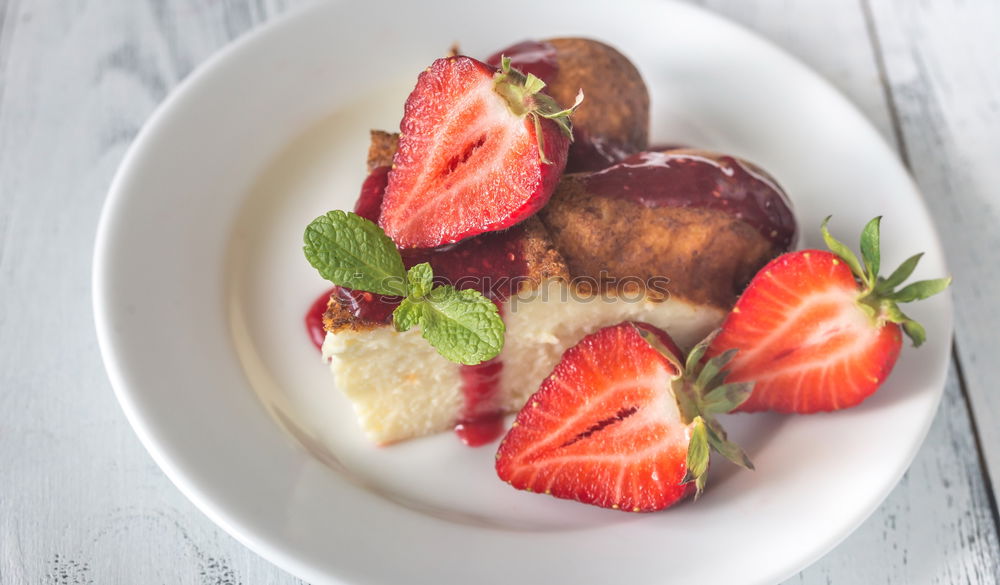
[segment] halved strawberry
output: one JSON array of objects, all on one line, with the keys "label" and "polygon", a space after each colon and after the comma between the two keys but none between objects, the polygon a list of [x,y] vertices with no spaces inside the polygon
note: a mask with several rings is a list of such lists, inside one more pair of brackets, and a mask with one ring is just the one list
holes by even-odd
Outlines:
[{"label": "halved strawberry", "polygon": [[731,354],[711,360],[701,369],[700,365],[707,343],[698,344],[684,364],[680,350],[666,333],[648,324],[626,322],[594,332],[566,351],[559,364],[518,414],[511,430],[500,444],[495,465],[499,477],[515,487],[608,508],[637,512],[661,510],[704,488],[710,447],[742,466],[753,467],[741,449],[727,440],[726,434],[711,415],[733,410],[750,393],[750,384],[721,384],[720,371]]},{"label": "halved strawberry", "polygon": [[925,340],[924,328],[901,312],[897,304],[926,298],[947,288],[951,278],[920,281],[894,291],[914,270],[922,254],[909,258],[887,278],[879,277],[879,216],[868,222],[861,237],[862,264],[851,250],[830,235],[825,220],[822,225],[823,238],[832,251],[808,250],[785,254],[768,263],[752,280],[724,322],[706,355],[710,356],[734,349],[739,350],[729,366],[728,381],[755,381],[753,393],[739,409],[743,411],[771,410],[788,413],[810,413],[836,410],[856,405],[875,392],[888,376],[900,353],[903,331],[917,347]]},{"label": "halved strawberry", "polygon": [[477,234],[509,227],[525,219],[547,203],[565,166],[571,135],[569,116],[573,109],[564,110],[541,91],[545,83],[532,75],[526,76],[509,67],[509,59],[505,59],[500,70],[468,57],[458,56],[437,60],[421,74],[406,103],[399,142],[382,205],[380,224],[400,248],[440,246]]}]

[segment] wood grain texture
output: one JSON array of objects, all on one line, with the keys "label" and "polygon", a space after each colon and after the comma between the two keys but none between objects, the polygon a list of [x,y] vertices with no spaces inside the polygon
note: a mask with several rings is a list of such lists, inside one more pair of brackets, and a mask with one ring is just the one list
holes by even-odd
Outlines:
[{"label": "wood grain texture", "polygon": [[240,583],[290,584],[300,582],[247,550],[201,515],[164,477],[132,433],[111,391],[98,354],[91,315],[90,270],[96,222],[112,176],[132,138],[167,92],[224,43],[286,7],[268,2],[120,2],[0,2],[0,296],[0,583],[42,585],[126,583],[233,585]]},{"label": "wood grain texture", "polygon": [[[0,549],[0,584],[164,583],[213,585],[302,583],[248,551],[197,511],[166,479],[140,445],[114,400],[99,358],[90,315],[90,263],[95,225],[110,179],[138,129],[171,88],[222,45],[252,27],[303,2],[260,0],[186,0],[39,2],[0,0]],[[959,303],[958,354],[987,455],[995,470],[1000,417],[986,382],[997,366],[989,361],[987,332],[998,324],[989,293],[1000,281],[997,263],[984,250],[996,250],[996,199],[986,187],[1000,178],[986,161],[1000,137],[997,125],[1000,95],[996,49],[988,47],[1000,21],[988,2],[872,0],[869,23],[862,4],[837,0],[705,0],[697,3],[740,21],[794,53],[847,94],[890,141],[899,134],[944,235],[956,277],[967,283],[954,292]],[[878,511],[837,549],[788,582],[806,584],[999,584],[997,532],[960,378],[953,367],[940,412],[911,470]],[[868,30],[877,32],[900,128],[898,133],[879,79],[880,71]],[[987,280],[972,278],[971,266],[988,263]],[[965,51],[979,51],[970,64]]]},{"label": "wood grain texture", "polygon": [[[955,301],[957,352],[993,488],[994,502],[1000,498],[1000,394],[996,388],[1000,373],[996,339],[1000,324],[1000,256],[1000,169],[995,155],[1000,149],[1000,46],[995,41],[1000,30],[1000,3],[951,0],[915,3],[904,0],[871,0],[871,8],[907,158],[938,225],[955,282],[951,292]],[[986,27],[992,32],[976,33]]]},{"label": "wood grain texture", "polygon": [[[1000,583],[996,524],[984,478],[977,462],[977,447],[957,369],[953,363],[942,405],[923,447],[903,480],[876,513],[837,549],[788,582],[804,584],[847,583]],[[868,37],[875,24],[867,20],[864,5],[837,1],[799,2],[792,0],[705,0],[702,4],[749,26],[799,57],[847,95],[892,144],[900,134],[887,98],[896,94],[894,85],[888,95],[881,83],[882,72],[877,57],[878,39]],[[933,200],[935,193],[916,174],[925,197]],[[911,95],[919,96],[931,88],[911,87]],[[920,123],[914,120],[912,132],[920,132]],[[919,44],[923,37],[914,35],[910,41]],[[936,47],[936,54],[950,50],[946,47]],[[943,230],[940,214],[936,216],[939,230]],[[949,20],[944,14],[936,15],[941,21]],[[897,4],[917,5],[903,0]],[[1000,79],[994,72],[994,83]]]}]

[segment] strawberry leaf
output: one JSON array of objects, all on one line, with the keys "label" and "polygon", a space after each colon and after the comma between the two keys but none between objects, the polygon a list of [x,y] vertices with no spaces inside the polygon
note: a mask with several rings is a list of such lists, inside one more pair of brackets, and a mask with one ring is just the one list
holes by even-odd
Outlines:
[{"label": "strawberry leaf", "polygon": [[573,105],[568,108],[560,110],[558,105],[552,98],[545,94],[536,94],[536,102],[538,105],[537,116],[551,120],[555,122],[566,136],[570,139],[570,143],[574,141],[571,121],[571,117],[584,100],[584,94],[582,88],[578,92]]},{"label": "strawberry leaf", "polygon": [[710,450],[708,440],[708,430],[704,420],[700,417],[696,417],[692,423],[691,433],[686,460],[686,474],[680,483],[685,484],[694,481],[696,487],[695,498],[697,499],[703,491],[707,478],[706,472],[708,468],[710,456]]},{"label": "strawberry leaf", "polygon": [[742,383],[736,383],[724,384],[717,387],[708,392],[702,399],[702,410],[707,414],[728,413],[733,411],[747,400],[750,396],[752,392],[753,386],[753,382],[744,382]]},{"label": "strawberry leaf", "polygon": [[698,375],[695,385],[702,392],[706,391],[722,382],[726,374],[723,370],[728,363],[732,360],[738,350],[730,349],[712,358],[705,363]]},{"label": "strawberry leaf", "polygon": [[867,287],[869,283],[866,279],[866,273],[854,252],[848,247],[833,237],[830,233],[827,225],[832,216],[827,216],[821,226],[821,231],[824,241],[829,249],[846,262],[856,276],[862,280]]},{"label": "strawberry leaf", "polygon": [[716,329],[694,346],[689,353],[685,362],[685,374],[691,377],[695,376],[695,372],[700,365],[703,357],[708,348],[715,337],[719,333],[720,329]]},{"label": "strawberry leaf", "polygon": [[353,213],[335,210],[317,218],[307,227],[304,236],[305,243],[304,252],[311,265],[318,270],[322,277],[337,285],[384,295],[403,296],[407,295],[404,264],[395,245],[376,224]]},{"label": "strawberry leaf", "polygon": [[902,322],[901,325],[905,333],[911,340],[914,347],[918,347],[923,344],[926,339],[926,332],[922,325],[916,321],[909,319]]},{"label": "strawberry leaf", "polygon": [[754,466],[752,462],[743,450],[736,443],[729,441],[721,426],[713,420],[711,420],[707,426],[707,437],[709,445],[717,452],[733,463],[749,470],[753,470]]},{"label": "strawberry leaf", "polygon": [[873,284],[876,280],[880,267],[880,224],[881,216],[877,216],[868,222],[862,232],[861,237],[860,245],[862,256],[867,272],[866,272],[868,283]]},{"label": "strawberry leaf", "polygon": [[909,302],[926,299],[945,290],[950,284],[952,280],[951,277],[948,277],[915,282],[888,296],[897,302]]},{"label": "strawberry leaf", "polygon": [[651,346],[666,359],[672,365],[676,372],[675,376],[679,378],[683,374],[684,370],[679,357],[662,343],[656,334],[644,328],[638,327],[637,328],[633,322],[632,326],[637,333]]},{"label": "strawberry leaf", "polygon": [[888,278],[880,279],[876,288],[881,293],[889,292],[906,280],[912,274],[923,255],[922,252],[912,256],[903,262]]},{"label": "strawberry leaf", "polygon": [[[526,75],[524,86],[527,93],[532,94],[537,93],[545,88],[546,84],[545,82],[533,74],[530,73]],[[509,69],[509,62],[508,67]]]}]

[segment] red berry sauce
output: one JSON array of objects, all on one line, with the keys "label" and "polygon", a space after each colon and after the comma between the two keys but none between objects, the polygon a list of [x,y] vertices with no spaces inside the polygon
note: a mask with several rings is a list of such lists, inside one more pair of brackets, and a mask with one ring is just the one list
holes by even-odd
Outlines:
[{"label": "red berry sauce", "polygon": [[371,323],[390,323],[392,313],[401,302],[403,298],[395,296],[384,296],[369,292],[356,290],[338,286],[332,289],[331,293],[338,300],[342,307],[346,308],[358,319]]},{"label": "red berry sauce", "polygon": [[636,149],[626,147],[603,136],[592,136],[585,127],[577,125],[573,129],[574,140],[570,147],[565,173],[593,172],[604,169],[617,163],[635,153]]},{"label": "red berry sauce", "polygon": [[511,66],[516,69],[526,74],[532,74],[549,84],[553,83],[558,75],[559,69],[556,57],[557,52],[554,46],[547,42],[527,40],[517,43],[498,52],[488,58],[486,62],[495,67],[501,67],[501,57],[505,56],[511,59]]},{"label": "red berry sauce", "polygon": [[[485,233],[453,244],[431,249],[400,249],[406,268],[427,261],[433,268],[436,284],[447,284],[460,289],[475,289],[494,301],[500,307],[502,302],[514,294],[527,275],[527,263],[523,246],[523,227],[516,226],[508,230]],[[503,416],[497,398],[503,362],[497,358],[473,366],[459,365],[465,404],[455,431],[464,443],[471,446],[485,445],[498,438],[503,430]],[[392,312],[401,301],[400,297],[384,296],[337,286],[316,300],[305,317],[309,337],[321,348],[325,334],[322,318],[331,295],[357,318],[372,323],[391,323]],[[364,183],[354,212],[377,223],[383,193],[386,185],[389,166],[374,169]]]},{"label": "red berry sauce", "polygon": [[405,265],[409,267],[422,262],[429,262],[433,268],[436,284],[448,284],[460,289],[475,289],[499,304],[516,292],[519,284],[526,277],[527,269],[523,246],[523,228],[516,226],[508,230],[485,233],[453,244],[431,249],[410,249],[401,251]]},{"label": "red berry sauce", "polygon": [[695,147],[679,143],[659,143],[655,144],[650,144],[646,151],[653,152],[662,152],[671,150],[686,149],[690,149]]},{"label": "red berry sauce", "polygon": [[586,191],[597,195],[628,199],[649,207],[701,207],[728,211],[755,228],[766,238],[784,250],[788,250],[793,243],[797,227],[787,196],[771,178],[746,166],[733,157],[724,156],[716,160],[694,154],[643,152],[634,155],[616,165],[595,173],[586,178]]},{"label": "red berry sauce", "polygon": [[496,399],[503,363],[498,357],[479,364],[471,366],[464,365],[460,366],[460,374],[462,381],[462,390],[465,401],[464,410],[454,431],[466,445],[475,447],[489,443],[499,437],[503,430],[503,414]]},{"label": "red berry sauce", "polygon": [[374,168],[362,184],[361,192],[354,208],[354,212],[358,215],[373,222],[377,222],[379,218],[384,192],[386,188],[388,180],[388,174],[391,168],[387,165]]},{"label": "red berry sauce", "polygon": [[336,289],[336,287],[321,294],[311,305],[305,316],[304,322],[308,333],[311,340],[317,349],[321,349],[326,335],[323,321],[323,317],[327,309],[329,299],[331,295]]}]

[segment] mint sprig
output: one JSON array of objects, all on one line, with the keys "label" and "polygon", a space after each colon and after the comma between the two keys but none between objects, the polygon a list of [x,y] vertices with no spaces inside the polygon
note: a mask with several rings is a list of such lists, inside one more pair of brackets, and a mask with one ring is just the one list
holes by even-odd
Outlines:
[{"label": "mint sprig", "polygon": [[469,365],[476,364],[496,356],[503,347],[504,328],[495,304],[477,291],[469,289],[459,290],[444,284],[433,289],[425,296],[419,298],[407,297],[394,313],[394,323],[398,331],[404,331],[416,324],[420,326],[423,337],[445,357],[452,361]]},{"label": "mint sprig", "polygon": [[459,290],[447,285],[433,286],[433,268],[427,263],[421,263],[406,270],[399,252],[395,245],[376,224],[353,213],[337,210],[317,218],[306,228],[304,252],[309,262],[327,280],[337,285],[382,295],[403,296],[403,300],[393,313],[393,324],[399,332],[419,327],[422,335],[443,357],[461,364],[474,365],[495,357],[503,348],[505,327],[495,304],[476,290]]},{"label": "mint sprig", "polygon": [[304,252],[311,265],[318,270],[323,278],[338,285],[381,295],[406,296],[406,273],[401,256],[392,241],[376,224],[353,213],[335,210],[315,219],[306,229]]}]

